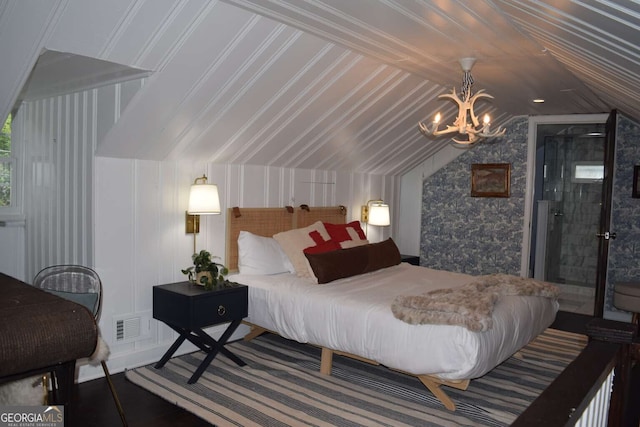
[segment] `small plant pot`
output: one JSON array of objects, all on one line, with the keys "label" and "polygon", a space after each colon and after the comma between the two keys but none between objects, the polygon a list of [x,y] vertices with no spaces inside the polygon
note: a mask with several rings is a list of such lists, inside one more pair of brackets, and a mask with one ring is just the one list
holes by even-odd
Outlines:
[{"label": "small plant pot", "polygon": [[209,283],[212,283],[213,280],[210,272],[198,272],[195,278],[194,284],[198,285],[203,286],[203,283],[200,282],[201,277],[206,275],[209,279]]}]

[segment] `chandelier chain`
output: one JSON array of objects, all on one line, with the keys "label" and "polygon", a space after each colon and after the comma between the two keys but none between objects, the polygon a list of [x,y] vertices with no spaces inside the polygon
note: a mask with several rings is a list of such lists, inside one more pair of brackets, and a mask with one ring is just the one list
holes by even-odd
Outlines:
[{"label": "chandelier chain", "polygon": [[474,81],[470,71],[464,71],[462,82],[461,95],[463,100],[466,99],[471,96],[471,86],[473,85]]}]

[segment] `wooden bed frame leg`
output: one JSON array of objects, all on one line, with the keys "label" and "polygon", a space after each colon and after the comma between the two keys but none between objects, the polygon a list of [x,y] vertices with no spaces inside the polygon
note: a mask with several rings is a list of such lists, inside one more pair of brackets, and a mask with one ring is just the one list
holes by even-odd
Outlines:
[{"label": "wooden bed frame leg", "polygon": [[323,347],[322,346],[321,358],[320,373],[324,375],[331,375],[332,368],[332,364],[333,350]]},{"label": "wooden bed frame leg", "polygon": [[252,324],[248,324],[250,327],[250,331],[244,336],[243,340],[245,341],[249,341],[257,337],[266,332],[268,332],[267,330],[258,326]]},{"label": "wooden bed frame leg", "polygon": [[448,410],[455,411],[456,407],[452,399],[442,390],[441,386],[445,385],[462,390],[466,390],[469,384],[469,380],[459,381],[449,381],[437,379],[437,378],[425,375],[417,375],[418,378]]},{"label": "wooden bed frame leg", "polygon": [[456,407],[453,401],[441,388],[441,384],[434,382],[428,377],[419,376],[418,378],[445,407],[447,409],[451,411],[455,411]]}]

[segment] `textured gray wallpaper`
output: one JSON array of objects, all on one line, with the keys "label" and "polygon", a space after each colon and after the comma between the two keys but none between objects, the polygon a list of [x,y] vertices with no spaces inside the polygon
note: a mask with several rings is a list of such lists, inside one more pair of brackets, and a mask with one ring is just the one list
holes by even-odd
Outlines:
[{"label": "textured gray wallpaper", "polygon": [[616,138],[616,168],[614,174],[612,210],[612,222],[611,231],[616,232],[617,238],[611,242],[609,249],[608,286],[605,298],[605,309],[613,310],[613,286],[618,282],[625,282],[629,281],[640,282],[640,199],[631,197],[634,165],[640,165],[640,125],[619,114]]},{"label": "textured gray wallpaper", "polygon": [[[477,275],[498,272],[519,275],[520,271],[526,171],[528,118],[518,118],[508,123],[506,135],[495,141],[480,143],[425,180],[423,184],[422,219],[420,253],[421,265],[432,268]],[[507,198],[479,198],[470,196],[471,186],[470,168],[472,163],[511,163],[511,196]]]}]

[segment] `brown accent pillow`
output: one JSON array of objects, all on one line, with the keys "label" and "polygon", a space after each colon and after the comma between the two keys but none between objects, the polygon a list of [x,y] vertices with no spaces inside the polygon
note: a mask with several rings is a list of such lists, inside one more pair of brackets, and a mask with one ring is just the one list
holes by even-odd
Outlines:
[{"label": "brown accent pillow", "polygon": [[399,250],[391,238],[382,242],[317,254],[304,253],[317,279],[319,284],[328,283],[337,279],[349,277],[370,272],[395,265],[400,264],[401,259]]},{"label": "brown accent pillow", "polygon": [[399,264],[401,263],[401,255],[399,250],[394,241],[390,237],[388,239],[382,242],[366,245],[369,249],[369,261],[365,272],[369,272]]},{"label": "brown accent pillow", "polygon": [[358,247],[346,249],[340,249],[328,252],[320,253],[305,253],[310,265],[319,284],[327,283],[342,278],[349,277],[361,274],[366,270],[368,263],[368,251],[366,246],[358,246]]}]

